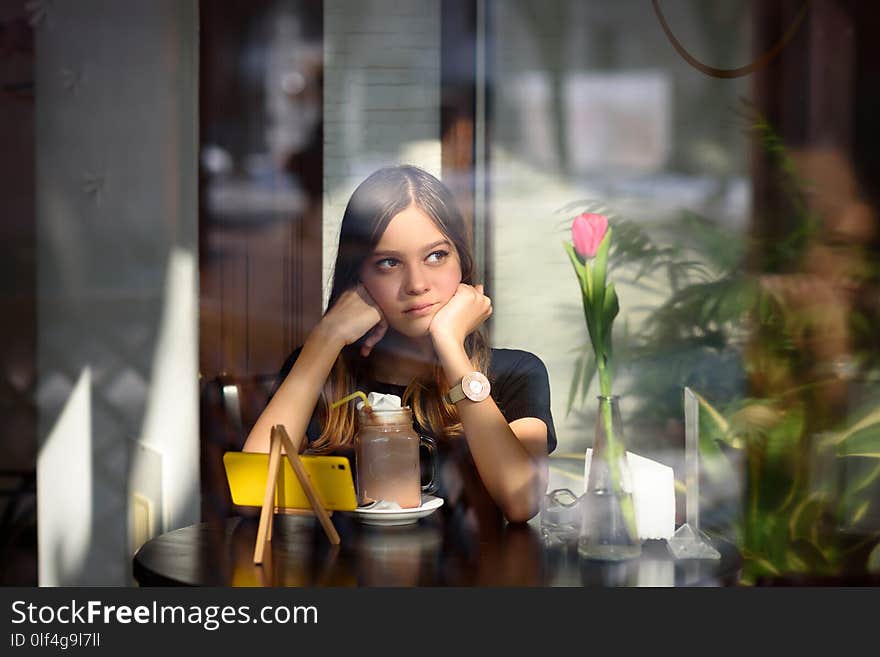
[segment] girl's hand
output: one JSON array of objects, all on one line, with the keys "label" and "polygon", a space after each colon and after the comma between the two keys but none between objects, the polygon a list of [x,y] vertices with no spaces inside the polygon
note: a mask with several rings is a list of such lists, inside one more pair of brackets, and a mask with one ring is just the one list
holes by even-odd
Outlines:
[{"label": "girl's hand", "polygon": [[367,357],[374,345],[381,340],[388,328],[388,323],[381,311],[364,286],[360,282],[357,286],[343,292],[334,304],[321,320],[320,325],[327,334],[341,340],[345,346],[352,344],[366,334],[369,334],[361,348],[361,355]]},{"label": "girl's hand", "polygon": [[429,332],[435,344],[440,340],[452,340],[459,344],[463,344],[466,337],[484,323],[492,313],[491,299],[483,294],[483,285],[472,286],[465,284],[459,284],[457,291],[453,296],[434,316],[429,327]]}]

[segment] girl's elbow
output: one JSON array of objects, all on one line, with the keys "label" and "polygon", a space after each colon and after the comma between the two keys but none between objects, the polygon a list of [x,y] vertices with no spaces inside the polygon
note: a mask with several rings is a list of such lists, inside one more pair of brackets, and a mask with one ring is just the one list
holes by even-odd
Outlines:
[{"label": "girl's elbow", "polygon": [[539,508],[538,506],[530,507],[514,508],[503,511],[506,520],[510,523],[526,523],[534,517],[538,512]]},{"label": "girl's elbow", "polygon": [[540,496],[536,495],[528,495],[527,497],[511,500],[502,506],[502,512],[506,520],[510,523],[523,523],[527,522],[536,516],[540,509]]},{"label": "girl's elbow", "polygon": [[539,470],[531,479],[529,483],[522,489],[512,493],[506,504],[502,505],[502,512],[509,523],[523,523],[527,522],[536,516],[540,510],[541,502],[547,484],[546,475]]},{"label": "girl's elbow", "polygon": [[511,523],[525,523],[532,519],[538,511],[536,509],[533,511],[527,511],[523,512],[518,511],[504,512],[504,519]]}]

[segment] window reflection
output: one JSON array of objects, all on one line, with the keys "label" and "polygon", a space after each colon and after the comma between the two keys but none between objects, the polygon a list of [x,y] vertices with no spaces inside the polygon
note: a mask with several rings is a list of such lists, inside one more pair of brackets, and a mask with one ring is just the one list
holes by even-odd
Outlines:
[{"label": "window reflection", "polygon": [[709,528],[741,543],[748,559],[743,582],[764,582],[783,573],[864,573],[879,555],[869,556],[880,534],[879,397],[877,393],[878,257],[877,168],[869,155],[878,134],[866,109],[878,100],[869,75],[879,56],[872,34],[880,19],[877,10],[852,2],[784,3],[657,2],[679,45],[706,65],[685,61],[671,44],[650,4],[555,1],[540,6],[524,1],[493,4],[492,207],[495,344],[531,349],[548,363],[560,444],[549,488],[571,487],[581,453],[590,445],[593,403],[566,412],[569,394],[592,401],[596,382],[585,392],[574,387],[577,347],[587,342],[577,286],[559,245],[573,215],[585,209],[611,214],[616,226],[614,262],[622,315],[615,325],[619,383],[629,449],[673,466],[679,479],[683,476],[682,387],[689,386],[710,401],[719,421],[703,423],[703,517]]}]

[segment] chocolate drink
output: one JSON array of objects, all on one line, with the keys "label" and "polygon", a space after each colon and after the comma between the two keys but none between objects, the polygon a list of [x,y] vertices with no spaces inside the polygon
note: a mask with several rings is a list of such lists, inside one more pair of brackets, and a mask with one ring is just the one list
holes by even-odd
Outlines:
[{"label": "chocolate drink", "polygon": [[360,410],[359,415],[360,428],[356,440],[356,458],[358,501],[362,505],[378,500],[394,501],[402,508],[415,508],[421,506],[421,492],[419,458],[420,439],[412,425],[412,415],[409,406],[400,409],[372,411]]}]

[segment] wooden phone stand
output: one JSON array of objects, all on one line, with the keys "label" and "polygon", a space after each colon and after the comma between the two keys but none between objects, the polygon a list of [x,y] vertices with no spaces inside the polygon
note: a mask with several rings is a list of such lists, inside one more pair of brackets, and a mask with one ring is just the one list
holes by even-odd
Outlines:
[{"label": "wooden phone stand", "polygon": [[262,564],[266,543],[271,541],[273,516],[276,511],[275,502],[276,487],[282,463],[281,458],[281,448],[284,447],[287,458],[312,507],[311,511],[306,510],[305,513],[312,513],[317,516],[331,545],[339,545],[340,538],[331,521],[327,510],[324,506],[316,489],[313,485],[283,425],[273,425],[271,432],[268,473],[256,540],[253,562],[257,565]]}]

